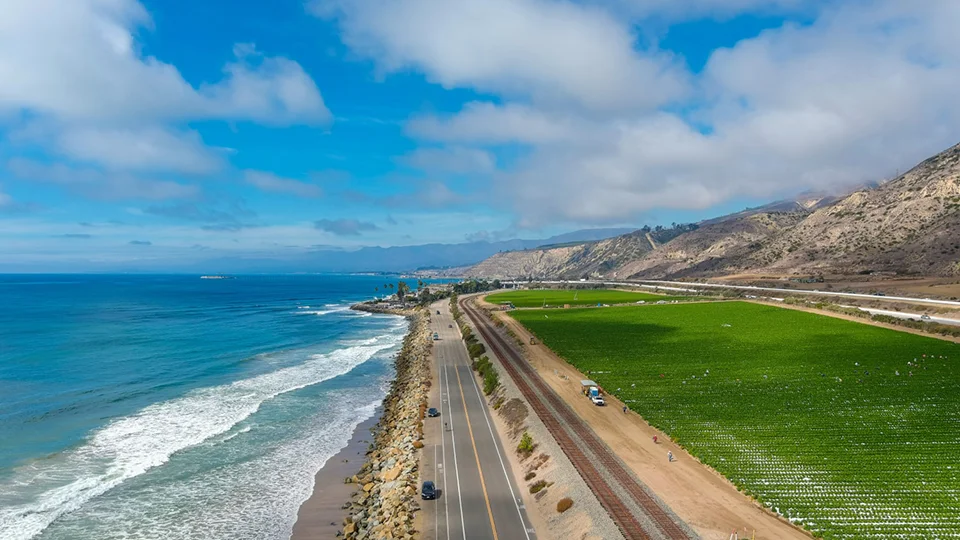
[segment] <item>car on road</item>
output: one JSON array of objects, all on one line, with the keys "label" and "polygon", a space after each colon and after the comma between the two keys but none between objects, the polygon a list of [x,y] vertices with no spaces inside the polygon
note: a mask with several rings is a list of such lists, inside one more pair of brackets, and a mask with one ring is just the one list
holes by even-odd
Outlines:
[{"label": "car on road", "polygon": [[452,324],[448,324],[448,328],[452,328]]},{"label": "car on road", "polygon": [[928,314],[924,314],[920,316],[921,320],[927,321],[931,320],[931,318]]},{"label": "car on road", "polygon": [[591,400],[595,406],[605,406],[605,402],[602,396],[597,395],[591,397]]},{"label": "car on road", "polygon": [[440,416],[440,412],[435,408],[429,408],[427,411],[427,416],[430,417],[436,417]]},{"label": "car on road", "polygon": [[426,481],[422,483],[421,496],[422,500],[433,500],[437,498],[437,493],[436,488],[434,482],[430,481]]},{"label": "car on road", "polygon": [[440,311],[438,309],[436,312],[437,315],[440,315]]}]

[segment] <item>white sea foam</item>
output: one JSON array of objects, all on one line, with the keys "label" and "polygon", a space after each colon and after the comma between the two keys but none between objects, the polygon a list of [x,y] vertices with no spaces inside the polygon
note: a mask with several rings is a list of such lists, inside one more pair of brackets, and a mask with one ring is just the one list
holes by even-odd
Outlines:
[{"label": "white sea foam", "polygon": [[350,304],[325,304],[323,309],[309,309],[311,306],[302,306],[297,309],[304,309],[298,312],[300,314],[321,316],[341,312],[346,312],[350,311]]},{"label": "white sea foam", "polygon": [[7,540],[26,540],[37,535],[64,514],[75,511],[107,491],[164,463],[175,453],[227,432],[234,426],[257,411],[264,402],[282,394],[321,382],[346,373],[381,351],[397,346],[402,338],[400,334],[385,335],[370,345],[348,347],[312,357],[304,363],[226,385],[197,390],[177,399],[152,405],[133,415],[117,419],[93,434],[84,445],[63,455],[30,464],[15,471],[8,481],[0,484],[0,538]]}]

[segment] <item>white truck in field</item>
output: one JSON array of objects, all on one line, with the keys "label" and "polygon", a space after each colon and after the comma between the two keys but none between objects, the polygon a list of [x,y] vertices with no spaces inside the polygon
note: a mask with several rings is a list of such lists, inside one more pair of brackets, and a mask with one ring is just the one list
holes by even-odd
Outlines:
[{"label": "white truck in field", "polygon": [[598,386],[593,380],[581,380],[582,393],[590,399],[592,403],[598,406],[605,406],[605,402]]}]

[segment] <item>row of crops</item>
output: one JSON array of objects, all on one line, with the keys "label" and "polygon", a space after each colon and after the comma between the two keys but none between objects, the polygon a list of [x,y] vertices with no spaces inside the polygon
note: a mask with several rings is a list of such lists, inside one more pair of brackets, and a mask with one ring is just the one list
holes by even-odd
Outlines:
[{"label": "row of crops", "polygon": [[802,312],[738,302],[550,311],[518,311],[510,313],[545,343],[695,455],[769,508],[824,538],[960,538],[960,357],[959,344]]},{"label": "row of crops", "polygon": [[681,298],[647,293],[616,290],[596,289],[545,289],[541,290],[533,289],[508,291],[489,295],[485,298],[489,303],[500,304],[512,303],[515,307],[561,307],[565,305],[578,306],[584,306],[602,304],[610,305],[642,302],[673,301]]}]

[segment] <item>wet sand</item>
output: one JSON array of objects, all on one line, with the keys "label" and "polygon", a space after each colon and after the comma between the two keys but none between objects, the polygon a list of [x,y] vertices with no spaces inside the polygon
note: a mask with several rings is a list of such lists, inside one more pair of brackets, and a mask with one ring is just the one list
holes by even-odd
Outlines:
[{"label": "wet sand", "polygon": [[316,475],[313,494],[300,507],[291,540],[312,540],[336,538],[343,527],[343,521],[349,511],[340,508],[350,501],[351,495],[356,489],[356,484],[344,484],[343,479],[357,473],[363,464],[368,445],[373,439],[370,429],[374,427],[379,419],[382,412],[379,408],[374,416],[357,426],[347,446],[329,460]]}]

